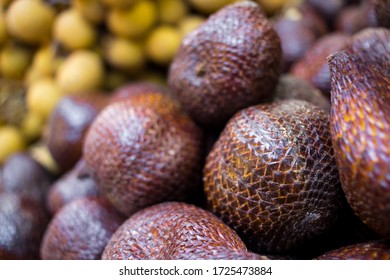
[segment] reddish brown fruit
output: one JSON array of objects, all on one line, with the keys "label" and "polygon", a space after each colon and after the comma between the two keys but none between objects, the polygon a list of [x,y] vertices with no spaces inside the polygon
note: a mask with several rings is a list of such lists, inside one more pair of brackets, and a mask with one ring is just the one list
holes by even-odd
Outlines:
[{"label": "reddish brown fruit", "polygon": [[228,123],[207,159],[204,171],[204,187],[209,204],[213,212],[239,233],[250,249],[257,251],[266,251],[274,253],[286,251],[298,246],[315,236],[326,232],[337,220],[343,201],[343,195],[340,186],[330,137],[328,115],[317,107],[307,102],[299,100],[286,100],[283,101],[250,107],[237,113]]},{"label": "reddish brown fruit", "polygon": [[370,64],[378,65],[390,73],[390,30],[386,28],[377,27],[379,28],[367,28],[353,35],[347,49],[350,53],[357,56],[364,62]]},{"label": "reddish brown fruit", "polygon": [[39,259],[39,247],[48,222],[49,218],[45,210],[40,204],[33,200],[28,199],[12,193],[2,193],[0,196],[0,259]]},{"label": "reddish brown fruit", "polygon": [[329,99],[322,94],[322,92],[312,86],[306,81],[292,75],[286,74],[280,77],[275,93],[274,100],[295,99],[304,100],[309,102],[321,108],[326,112],[330,112],[330,103]]},{"label": "reddish brown fruit", "polygon": [[48,128],[45,137],[45,141],[53,157],[62,171],[68,171],[76,164],[81,157],[82,153],[82,146],[87,131],[90,125],[102,108],[106,106],[108,100],[102,95],[90,94],[83,96],[67,96],[62,99],[52,114],[48,123]]},{"label": "reddish brown fruit", "polygon": [[344,32],[352,35],[357,32],[366,28],[373,25],[371,21],[370,15],[371,11],[370,5],[365,2],[359,5],[354,5],[348,6],[341,11],[338,15],[335,21],[335,29],[340,32]]},{"label": "reddish brown fruit", "polygon": [[205,126],[221,126],[237,111],[250,105],[258,103],[270,97],[276,85],[281,66],[281,54],[280,39],[271,24],[257,4],[248,1],[244,1],[226,6],[212,16],[184,39],[170,67],[168,82],[170,86],[177,95],[183,106],[189,113],[194,120]]},{"label": "reddish brown fruit", "polygon": [[97,184],[99,190],[119,211],[128,216],[141,209],[153,204],[169,200],[182,200],[192,196],[196,191],[201,172],[202,150],[202,132],[192,121],[189,117],[179,110],[178,103],[162,94],[151,93],[133,97],[125,101],[113,103],[101,112],[92,125],[88,133],[84,147],[84,158],[89,167],[92,177]]},{"label": "reddish brown fruit", "polygon": [[65,206],[54,216],[46,230],[41,247],[41,255],[42,259],[77,260],[85,260],[100,259],[103,250],[111,236],[124,220],[106,200],[101,198],[83,198],[73,201]]},{"label": "reddish brown fruit", "polygon": [[48,190],[54,178],[47,169],[46,169],[36,161],[27,153],[16,153],[7,160],[0,169],[0,193],[4,192],[9,193],[14,193],[32,200],[34,200],[40,204],[44,204]]},{"label": "reddish brown fruit", "polygon": [[390,148],[388,144],[390,140],[390,78],[382,70],[363,63],[360,59],[349,55],[345,52],[339,52],[329,57],[332,81],[331,112],[331,132],[337,165],[340,171],[341,182],[348,201],[355,213],[368,225],[379,233],[390,237]]},{"label": "reddish brown fruit", "polygon": [[267,257],[258,255],[248,252],[245,245],[234,231],[212,214],[200,208],[188,204],[176,202],[167,202],[147,208],[135,214],[122,224],[114,234],[104,250],[102,257],[104,259],[129,260],[144,259],[165,260],[182,259],[267,259]]},{"label": "reddish brown fruit", "polygon": [[388,240],[383,241],[377,241],[352,245],[330,251],[316,258],[319,260],[390,260],[390,244]]},{"label": "reddish brown fruit", "polygon": [[329,67],[327,63],[327,58],[329,55],[346,47],[350,38],[348,35],[340,33],[331,33],[320,38],[306,53],[303,58],[293,65],[291,69],[291,74],[292,74],[307,81],[315,87],[321,90],[324,94],[329,95],[331,87],[330,84],[330,74]]},{"label": "reddish brown fruit", "polygon": [[85,164],[83,159],[81,159],[72,170],[67,173],[57,180],[50,188],[48,194],[47,201],[48,207],[51,213],[54,214],[65,205],[74,200],[79,198],[88,197],[99,197],[100,195],[97,189],[96,184],[92,178],[87,174],[83,174],[83,169]]}]

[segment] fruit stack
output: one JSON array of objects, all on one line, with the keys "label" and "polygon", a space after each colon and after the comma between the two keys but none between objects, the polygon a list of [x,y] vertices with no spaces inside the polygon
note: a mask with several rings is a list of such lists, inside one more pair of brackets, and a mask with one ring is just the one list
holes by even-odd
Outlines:
[{"label": "fruit stack", "polygon": [[[4,2],[0,22],[2,48],[0,62],[2,80],[0,95],[0,236],[0,259],[295,259],[390,259],[390,118],[390,0],[283,1],[121,0],[85,0],[63,1],[15,0]],[[29,152],[20,152],[27,144],[31,145]]]}]

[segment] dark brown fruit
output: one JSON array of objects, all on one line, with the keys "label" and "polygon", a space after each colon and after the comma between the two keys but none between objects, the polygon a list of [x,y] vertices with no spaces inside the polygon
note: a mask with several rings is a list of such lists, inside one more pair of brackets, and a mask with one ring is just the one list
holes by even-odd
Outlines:
[{"label": "dark brown fruit", "polygon": [[183,106],[189,113],[194,120],[205,126],[222,126],[237,111],[250,105],[256,104],[270,97],[276,85],[281,67],[281,54],[280,39],[271,24],[257,4],[248,1],[244,1],[226,6],[212,16],[184,39],[170,67],[168,82],[170,86],[177,95]]},{"label": "dark brown fruit", "polygon": [[89,167],[91,175],[97,184],[99,190],[119,211],[128,216],[141,209],[153,204],[169,200],[182,200],[194,195],[200,182],[203,143],[201,130],[195,125],[189,117],[179,110],[178,104],[173,100],[160,93],[149,93],[131,98],[125,101],[113,103],[103,110],[93,123],[87,135],[84,147],[84,158]]},{"label": "dark brown fruit", "polygon": [[149,207],[135,214],[122,224],[114,234],[104,250],[102,257],[104,259],[127,260],[148,259],[161,260],[184,259],[266,259],[268,258],[248,252],[245,245],[236,233],[211,213],[192,205],[176,202],[168,202]]},{"label": "dark brown fruit", "polygon": [[15,193],[19,195],[36,201],[36,202],[41,204],[45,202],[46,198],[47,192],[54,178],[50,172],[26,153],[15,153],[0,167],[0,193],[4,192],[9,193]]},{"label": "dark brown fruit", "polygon": [[280,77],[274,96],[274,100],[295,99],[304,100],[309,102],[321,108],[326,112],[330,112],[330,102],[328,98],[323,95],[321,91],[315,88],[306,81],[292,75],[286,74]]},{"label": "dark brown fruit", "polygon": [[379,241],[364,243],[356,244],[333,250],[322,255],[316,258],[319,260],[390,260],[390,245],[389,241],[385,240],[386,241]]},{"label": "dark brown fruit", "polygon": [[45,136],[45,141],[53,157],[62,171],[69,171],[78,161],[81,158],[83,142],[87,131],[90,125],[102,108],[106,106],[107,100],[103,95],[91,94],[83,96],[67,96],[62,99],[57,106],[49,119],[47,132]]},{"label": "dark brown fruit", "polygon": [[361,3],[363,4],[358,5],[354,5],[345,7],[338,15],[335,21],[335,29],[340,32],[344,32],[352,35],[357,32],[363,29],[373,25],[370,18],[371,8],[370,10],[370,5],[365,2]]},{"label": "dark brown fruit", "polygon": [[277,17],[274,23],[274,27],[280,38],[283,56],[283,67],[284,71],[288,71],[292,64],[299,60],[316,40],[319,37],[325,34],[327,30],[326,24],[321,17],[320,17],[314,12],[309,10],[308,6],[303,6],[299,7],[290,7]]},{"label": "dark brown fruit", "polygon": [[385,27],[390,28],[390,0],[373,0],[375,3],[375,10],[377,18],[378,24],[381,26]]},{"label": "dark brown fruit", "polygon": [[83,174],[83,169],[85,164],[83,159],[81,159],[72,170],[67,173],[57,180],[50,188],[48,195],[47,201],[48,207],[51,213],[54,214],[65,205],[74,200],[79,198],[88,197],[99,197],[100,195],[97,189],[96,184],[92,178],[87,174]]},{"label": "dark brown fruit", "polygon": [[239,112],[230,120],[208,156],[204,170],[204,186],[209,205],[214,213],[239,233],[250,249],[254,251],[276,253],[287,251],[325,232],[336,222],[343,203],[343,198],[332,148],[329,127],[328,114],[310,103],[299,100],[287,100],[250,107]]},{"label": "dark brown fruit", "polygon": [[321,90],[324,94],[329,95],[331,87],[330,84],[330,73],[327,61],[327,57],[333,53],[345,48],[349,42],[350,36],[342,33],[331,33],[320,38],[306,53],[303,58],[294,64],[291,69],[291,74],[308,81],[311,84],[315,87]]},{"label": "dark brown fruit", "polygon": [[341,10],[346,5],[347,1],[343,0],[330,0],[326,1],[320,0],[306,0],[306,3],[310,5],[318,11],[323,17],[327,19],[329,23],[333,21]]},{"label": "dark brown fruit", "polygon": [[40,204],[33,200],[28,199],[12,193],[0,193],[0,259],[39,259],[39,247],[48,222],[49,218],[46,212]]},{"label": "dark brown fruit", "polygon": [[348,201],[354,211],[365,223],[377,232],[390,237],[390,148],[388,144],[390,140],[390,78],[380,69],[364,63],[356,57],[351,56],[344,52],[339,52],[329,58],[329,63],[331,71],[332,85],[331,101],[332,105],[331,114],[331,132],[337,165],[340,171],[341,182]]},{"label": "dark brown fruit", "polygon": [[54,216],[46,230],[42,243],[40,252],[42,259],[77,260],[85,260],[100,259],[103,250],[111,236],[121,224],[124,220],[106,200],[101,198],[81,198],[73,201],[65,206]]},{"label": "dark brown fruit", "polygon": [[390,30],[386,28],[377,27],[379,28],[367,28],[353,35],[347,49],[350,53],[357,56],[366,63],[371,64],[378,65],[390,73]]}]

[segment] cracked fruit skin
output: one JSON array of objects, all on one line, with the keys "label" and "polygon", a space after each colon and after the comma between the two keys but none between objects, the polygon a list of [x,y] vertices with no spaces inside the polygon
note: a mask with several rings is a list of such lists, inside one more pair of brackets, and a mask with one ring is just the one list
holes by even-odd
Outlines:
[{"label": "cracked fruit skin", "polygon": [[239,110],[267,99],[273,94],[281,69],[281,51],[280,40],[275,30],[258,5],[252,2],[245,1],[226,6],[213,15],[196,29],[185,37],[170,67],[168,81],[169,85],[177,95],[181,103],[195,121],[202,125],[210,127],[224,125],[229,118]]},{"label": "cracked fruit skin", "polygon": [[202,132],[186,114],[181,111],[176,101],[166,96],[162,93],[150,92],[143,94],[130,94],[121,101],[114,102],[106,107],[97,117],[91,126],[84,143],[84,158],[87,164],[91,177],[95,180],[98,190],[122,213],[128,216],[150,205],[169,200],[182,200],[190,197],[197,192],[200,183],[203,140]]},{"label": "cracked fruit skin", "polygon": [[204,259],[255,259],[260,260],[269,258],[248,251],[245,245],[236,233],[211,213],[193,205],[180,202],[166,202],[149,207],[138,212],[125,221],[112,236],[103,253],[102,259],[127,260],[147,259],[152,260],[166,260],[183,259],[187,260]]},{"label": "cracked fruit skin", "polygon": [[385,236],[390,236],[390,151],[389,143],[390,139],[390,79],[385,70],[366,64],[357,57],[352,56],[344,52],[339,52],[329,57],[329,62],[331,73],[332,88],[331,97],[331,131],[336,160],[340,173],[340,180],[348,201],[357,216],[372,229]]},{"label": "cracked fruit skin", "polygon": [[251,250],[258,252],[281,253],[297,247],[313,237],[327,231],[338,220],[338,213],[342,208],[344,201],[334,157],[329,128],[328,113],[305,101],[297,100],[285,100],[277,102],[250,107],[239,112],[230,120],[208,156],[204,170],[204,187],[209,206],[216,215],[238,232]]}]

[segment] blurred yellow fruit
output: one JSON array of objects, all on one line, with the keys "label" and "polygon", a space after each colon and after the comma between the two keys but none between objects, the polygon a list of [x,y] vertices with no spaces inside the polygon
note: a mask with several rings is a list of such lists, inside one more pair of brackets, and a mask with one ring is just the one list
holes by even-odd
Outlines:
[{"label": "blurred yellow fruit", "polygon": [[30,84],[35,81],[44,77],[49,77],[53,76],[57,69],[59,64],[60,58],[55,56],[55,49],[50,45],[46,45],[38,49],[34,55],[32,63],[26,75],[25,80],[26,84]]},{"label": "blurred yellow fruit", "polygon": [[187,35],[189,33],[194,30],[203,22],[204,22],[205,18],[201,16],[195,15],[190,15],[188,16],[187,16],[180,21],[178,25],[179,27],[179,29],[183,37]]},{"label": "blurred yellow fruit", "polygon": [[130,40],[117,37],[119,38],[112,38],[107,41],[105,48],[105,56],[107,60],[111,65],[120,69],[124,69],[133,71],[138,70],[142,68],[145,62],[144,56],[141,44]]},{"label": "blurred yellow fruit", "polygon": [[4,163],[4,162],[8,157],[14,153],[21,151],[25,148],[25,141],[21,133],[16,127],[12,126],[3,126],[1,127],[0,128],[0,164]]},{"label": "blurred yellow fruit", "polygon": [[185,2],[186,1],[178,0],[157,0],[159,16],[160,21],[163,23],[167,23],[174,24],[181,20],[188,12],[188,8]]},{"label": "blurred yellow fruit", "polygon": [[56,83],[52,78],[43,78],[32,83],[29,87],[27,91],[27,109],[33,113],[39,114],[45,121],[49,117],[56,105],[63,95],[63,93]]},{"label": "blurred yellow fruit", "polygon": [[291,2],[291,0],[256,0],[261,6],[268,15],[272,15],[279,11],[285,5],[289,2]]},{"label": "blurred yellow fruit", "polygon": [[0,9],[0,45],[4,43],[7,39],[8,35],[7,34],[6,25],[5,16],[3,11],[1,7]]},{"label": "blurred yellow fruit", "polygon": [[110,7],[117,8],[127,8],[134,4],[134,3],[138,1],[143,1],[141,0],[102,0],[102,2],[106,5]]},{"label": "blurred yellow fruit", "polygon": [[73,9],[69,9],[60,13],[57,17],[54,24],[54,38],[69,50],[73,50],[78,49],[91,47],[95,43],[96,39],[96,32],[93,25],[82,16],[77,10]]},{"label": "blurred yellow fruit", "polygon": [[108,14],[107,23],[110,30],[116,35],[131,38],[139,37],[145,34],[153,25],[157,19],[157,9],[155,1],[147,0],[143,0],[136,3],[128,9],[119,9],[113,8]]},{"label": "blurred yellow fruit", "polygon": [[32,52],[28,49],[20,46],[14,45],[9,44],[2,49],[0,55],[0,72],[2,76],[8,78],[21,79],[30,65],[32,57]]},{"label": "blurred yellow fruit", "polygon": [[238,2],[235,0],[188,0],[188,1],[194,8],[203,13],[210,14],[216,11],[225,6],[234,2]]},{"label": "blurred yellow fruit", "polygon": [[170,63],[181,43],[182,38],[181,34],[178,29],[168,25],[161,25],[153,30],[149,35],[146,42],[146,54],[149,59],[154,62],[162,65],[166,65]]},{"label": "blurred yellow fruit", "polygon": [[40,114],[33,112],[29,111],[22,122],[20,128],[22,133],[27,140],[32,141],[38,139],[41,135],[44,123],[44,120]]},{"label": "blurred yellow fruit", "polygon": [[75,9],[81,13],[84,18],[93,23],[96,24],[103,22],[105,15],[105,8],[101,0],[72,0],[72,5]]},{"label": "blurred yellow fruit", "polygon": [[15,0],[10,5],[6,13],[6,23],[8,31],[11,35],[25,42],[35,44],[40,44],[50,41],[52,25],[55,17],[55,13],[54,9],[40,1],[24,0]]},{"label": "blurred yellow fruit", "polygon": [[43,142],[40,142],[36,144],[29,147],[29,152],[32,157],[33,158],[43,166],[53,173],[54,174],[56,174],[60,171],[56,162],[53,158],[50,152],[47,147]]},{"label": "blurred yellow fruit", "polygon": [[56,82],[62,91],[67,94],[76,94],[91,91],[99,88],[103,81],[104,75],[104,69],[102,59],[96,52],[85,50],[79,50],[71,53],[59,67],[56,78]]}]

